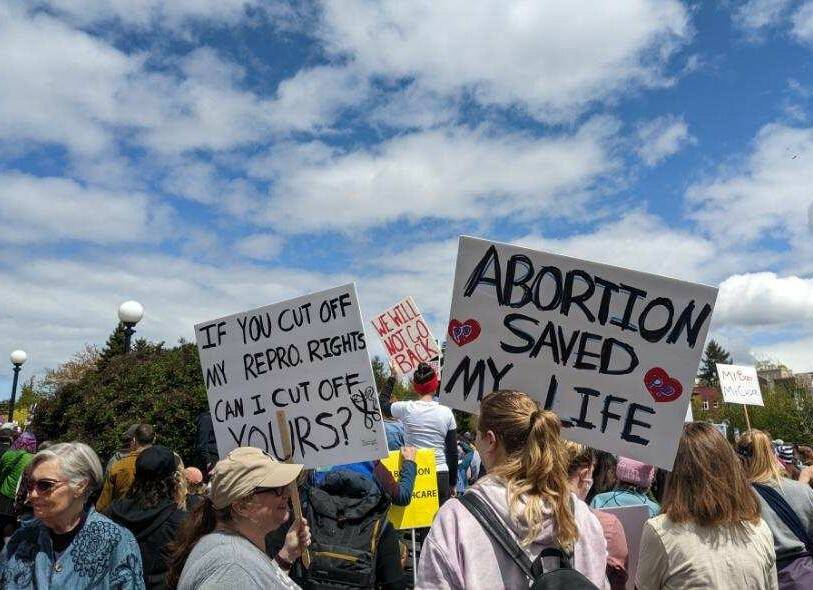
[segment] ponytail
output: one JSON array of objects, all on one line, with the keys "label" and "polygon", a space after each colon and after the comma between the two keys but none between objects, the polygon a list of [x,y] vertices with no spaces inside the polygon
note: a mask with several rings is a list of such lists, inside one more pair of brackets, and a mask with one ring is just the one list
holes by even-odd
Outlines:
[{"label": "ponytail", "polygon": [[169,544],[168,572],[166,578],[167,587],[173,589],[177,587],[183,569],[189,555],[196,544],[203,536],[214,531],[218,521],[230,520],[230,507],[220,511],[215,509],[209,497],[203,499],[186,517],[182,522],[179,528],[174,541]]},{"label": "ponytail", "polygon": [[[481,434],[491,430],[502,444],[506,454],[506,460],[489,471],[504,481],[507,489],[509,512],[512,518],[523,521],[528,531],[521,543],[526,546],[537,539],[548,518],[552,518],[558,543],[567,550],[571,550],[579,536],[570,501],[571,495],[568,478],[568,459],[560,436],[561,424],[555,413],[540,408],[538,404],[524,393],[513,391],[502,390],[491,393],[482,400],[478,427]],[[523,514],[519,514],[520,506],[524,501]]]}]

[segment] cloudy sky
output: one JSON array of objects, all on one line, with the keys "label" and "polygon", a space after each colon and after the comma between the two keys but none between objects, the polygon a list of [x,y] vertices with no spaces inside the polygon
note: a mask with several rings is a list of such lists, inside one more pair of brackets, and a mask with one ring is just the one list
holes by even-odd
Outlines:
[{"label": "cloudy sky", "polygon": [[[355,280],[366,317],[407,295],[413,295],[440,334],[448,316],[457,235],[470,234],[721,286],[711,333],[735,353],[735,361],[774,358],[801,372],[813,366],[813,0],[762,0],[688,3],[674,0],[414,1],[265,2],[257,0],[0,0],[0,351],[28,350],[27,376],[56,365],[87,343],[102,344],[115,325],[117,304],[133,297],[146,307],[138,335],[170,342],[190,338],[196,322]],[[10,365],[0,365],[0,398],[9,390]]]}]

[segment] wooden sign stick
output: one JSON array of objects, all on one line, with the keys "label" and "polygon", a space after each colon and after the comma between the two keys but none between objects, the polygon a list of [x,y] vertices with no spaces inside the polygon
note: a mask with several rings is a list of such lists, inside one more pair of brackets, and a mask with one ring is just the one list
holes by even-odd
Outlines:
[{"label": "wooden sign stick", "polygon": [[746,420],[747,428],[750,432],[751,426],[747,408],[747,404],[742,404],[745,415]]},{"label": "wooden sign stick", "polygon": [[[277,410],[276,415],[278,427],[282,441],[283,451],[286,458],[286,462],[290,463],[292,460],[293,452],[291,444],[290,434],[288,428],[286,414],[284,410]],[[296,480],[289,485],[294,515],[297,521],[302,518],[302,508],[297,483]],[[311,561],[309,550],[303,547],[301,559],[306,569],[310,567]]]}]

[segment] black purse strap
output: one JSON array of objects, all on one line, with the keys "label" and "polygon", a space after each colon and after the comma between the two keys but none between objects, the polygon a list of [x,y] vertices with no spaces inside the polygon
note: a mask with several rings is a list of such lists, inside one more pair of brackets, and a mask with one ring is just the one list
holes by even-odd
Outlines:
[{"label": "black purse strap", "polygon": [[813,542],[805,529],[803,524],[796,513],[778,491],[771,487],[766,485],[754,483],[753,487],[783,522],[804,545],[808,552],[813,552]]},{"label": "black purse strap", "polygon": [[552,556],[559,558],[561,567],[571,568],[569,556],[559,548],[551,547],[543,550],[532,563],[527,554],[505,528],[489,505],[473,493],[465,493],[457,498],[469,511],[480,524],[487,535],[499,544],[505,552],[515,563],[527,578],[533,580],[544,573],[543,558]]}]

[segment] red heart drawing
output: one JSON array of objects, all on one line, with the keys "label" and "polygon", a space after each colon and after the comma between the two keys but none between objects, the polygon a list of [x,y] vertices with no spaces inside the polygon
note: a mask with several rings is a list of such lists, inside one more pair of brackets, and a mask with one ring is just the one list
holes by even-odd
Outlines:
[{"label": "red heart drawing", "polygon": [[478,321],[474,319],[469,319],[462,323],[456,319],[452,319],[449,324],[448,329],[448,334],[451,338],[458,346],[462,346],[477,339],[481,332],[481,327]]},{"label": "red heart drawing", "polygon": [[679,398],[683,391],[683,387],[679,381],[669,376],[665,370],[659,367],[655,367],[648,370],[644,377],[644,385],[656,402],[669,402]]}]

